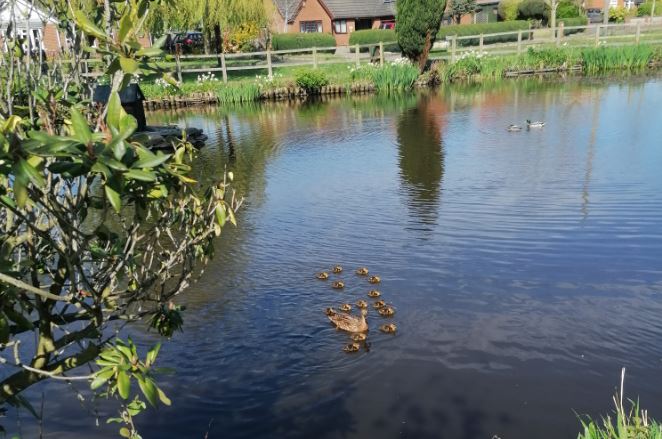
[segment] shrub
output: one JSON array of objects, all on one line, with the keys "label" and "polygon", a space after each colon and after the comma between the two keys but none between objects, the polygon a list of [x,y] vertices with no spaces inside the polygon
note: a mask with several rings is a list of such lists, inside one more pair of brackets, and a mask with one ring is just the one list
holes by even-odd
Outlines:
[{"label": "shrub", "polygon": [[[588,23],[588,18],[582,15],[578,17],[572,18],[565,18],[558,21],[563,22],[565,27],[586,26]],[[584,32],[586,29],[564,29],[564,35],[569,35],[577,33]]]},{"label": "shrub", "polygon": [[573,1],[569,0],[565,0],[558,3],[556,15],[557,20],[562,19],[573,18],[581,16],[581,10],[579,5]]},{"label": "shrub", "polygon": [[[650,16],[652,11],[653,5],[653,1],[647,1],[639,6],[637,10],[637,16],[641,17]],[[654,15],[657,16],[662,16],[662,1],[657,0],[655,4],[655,8]]]},{"label": "shrub", "polygon": [[549,7],[544,0],[524,0],[519,6],[519,18],[526,20],[541,20],[544,22],[546,22],[549,16]]},{"label": "shrub", "polygon": [[351,45],[360,44],[358,45],[371,44],[377,44],[380,42],[396,42],[397,38],[394,30],[386,29],[371,29],[369,30],[362,30],[356,31],[350,34],[349,43]]},{"label": "shrub", "polygon": [[277,34],[272,37],[272,46],[274,50],[306,49],[316,47],[335,47],[336,44],[335,39],[331,34],[321,33],[300,33],[296,34]]},{"label": "shrub", "polygon": [[319,91],[320,88],[329,84],[329,80],[327,76],[324,72],[317,70],[302,70],[296,74],[295,80],[298,86],[304,89],[308,92],[314,92]]},{"label": "shrub", "polygon": [[507,21],[513,21],[517,19],[518,15],[518,10],[521,0],[501,0],[498,6],[498,13],[502,20]]},{"label": "shrub", "polygon": [[446,5],[446,0],[399,0],[396,4],[396,17],[397,21],[396,32],[398,44],[401,48],[404,55],[411,60],[417,63],[421,72],[426,68],[428,56],[436,37],[435,32],[440,26],[442,18]]},{"label": "shrub", "polygon": [[[469,36],[474,35],[507,32],[529,29],[529,22],[520,20],[518,21],[511,21],[495,23],[474,24],[464,25],[456,25],[442,26],[438,34],[437,38],[442,40],[449,36],[455,35],[460,36]],[[484,37],[484,44],[513,41],[517,41],[517,34],[513,34],[490,37]],[[478,38],[466,40],[459,40],[457,45],[465,46],[478,44]],[[523,33],[523,38],[528,38],[528,33]]]},{"label": "shrub", "polygon": [[627,8],[623,6],[615,7],[609,8],[609,21],[617,23],[623,23],[628,16],[629,12]]}]

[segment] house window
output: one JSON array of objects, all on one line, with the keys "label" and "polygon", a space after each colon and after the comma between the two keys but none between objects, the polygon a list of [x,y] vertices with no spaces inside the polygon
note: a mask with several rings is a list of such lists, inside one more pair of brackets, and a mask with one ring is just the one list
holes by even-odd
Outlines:
[{"label": "house window", "polygon": [[335,20],[334,23],[334,29],[336,34],[343,34],[347,33],[347,21],[345,20]]},{"label": "house window", "polygon": [[300,32],[303,33],[321,33],[322,31],[322,22],[320,21],[301,21],[300,24]]}]

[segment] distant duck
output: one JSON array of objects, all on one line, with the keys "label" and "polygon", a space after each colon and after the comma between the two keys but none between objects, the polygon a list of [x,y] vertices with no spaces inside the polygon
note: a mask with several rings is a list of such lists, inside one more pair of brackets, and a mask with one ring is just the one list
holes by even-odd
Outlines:
[{"label": "distant duck", "polygon": [[346,303],[339,306],[339,309],[344,312],[349,312],[352,310],[352,306],[350,304]]},{"label": "distant duck", "polygon": [[373,284],[377,284],[381,282],[381,278],[378,276],[370,276],[369,281],[369,283]]},{"label": "distant duck", "polygon": [[344,352],[349,353],[354,353],[359,351],[360,349],[360,345],[357,343],[350,343],[343,348]]},{"label": "distant duck", "polygon": [[366,340],[367,339],[367,335],[364,333],[355,333],[350,336],[350,338],[355,342],[362,342]]},{"label": "distant duck", "polygon": [[512,132],[518,132],[522,130],[522,126],[512,124],[508,126],[507,131]]},{"label": "distant duck", "polygon": [[321,272],[316,274],[317,279],[324,280],[328,279],[329,277],[329,276],[328,272]]},{"label": "distant duck", "polygon": [[532,121],[527,119],[527,124],[528,128],[540,128],[544,127],[545,123],[545,122],[540,121],[536,121],[532,122]]},{"label": "distant duck", "polygon": [[356,270],[356,274],[359,275],[364,276],[368,274],[368,268],[364,267],[362,267]]},{"label": "distant duck", "polygon": [[368,292],[368,296],[372,298],[376,298],[381,296],[381,292],[377,290],[372,290]]},{"label": "distant duck", "polygon": [[389,306],[385,306],[378,309],[378,311],[379,315],[385,317],[389,317],[395,314],[395,310],[391,307]]},{"label": "distant duck", "polygon": [[364,300],[360,300],[356,302],[356,306],[361,309],[365,309],[368,307],[368,303]]},{"label": "distant duck", "polygon": [[384,300],[378,300],[373,303],[373,307],[376,309],[380,309],[385,306],[386,306],[386,302],[385,304]]},{"label": "distant duck", "polygon": [[365,318],[367,314],[367,310],[363,309],[362,308],[360,316],[356,316],[348,314],[334,314],[328,316],[329,320],[337,327],[337,329],[353,333],[360,333],[368,331],[368,324]]},{"label": "distant duck", "polygon": [[332,284],[332,288],[337,289],[342,289],[346,286],[345,285],[343,281],[334,281]]},{"label": "distant duck", "polygon": [[337,265],[333,267],[332,271],[336,274],[342,273],[343,270],[342,266],[338,265]]}]

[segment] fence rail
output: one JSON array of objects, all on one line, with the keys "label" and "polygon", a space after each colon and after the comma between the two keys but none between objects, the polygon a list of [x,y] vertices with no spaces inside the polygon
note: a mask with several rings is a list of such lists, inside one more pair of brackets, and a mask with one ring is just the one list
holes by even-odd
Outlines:
[{"label": "fence rail", "polygon": [[[482,53],[496,55],[520,54],[531,47],[558,47],[563,46],[576,47],[617,46],[627,44],[662,44],[662,22],[637,22],[622,24],[600,24],[580,26],[564,26],[563,21],[555,28],[532,29],[464,36],[453,35],[438,43],[430,58],[434,60],[444,60],[455,62],[465,53],[477,50]],[[276,69],[289,67],[310,66],[317,69],[320,65],[343,64],[359,66],[366,63],[377,63],[382,65],[390,59],[400,56],[399,52],[385,52],[385,46],[393,46],[396,41],[371,44],[355,45],[347,47],[317,47],[301,49],[273,50],[246,53],[216,54],[167,55],[161,62],[173,63],[179,81],[186,74],[221,72],[224,81],[228,82],[228,73],[235,71],[261,71],[272,77]],[[97,59],[86,60],[84,75],[95,77],[102,74],[94,65],[102,63]]]}]

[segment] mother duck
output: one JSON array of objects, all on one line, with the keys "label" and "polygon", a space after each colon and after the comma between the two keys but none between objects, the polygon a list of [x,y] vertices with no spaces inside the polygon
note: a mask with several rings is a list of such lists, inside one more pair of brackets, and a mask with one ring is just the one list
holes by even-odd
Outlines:
[{"label": "mother duck", "polygon": [[353,333],[360,333],[368,331],[368,325],[365,318],[368,313],[366,309],[362,309],[360,316],[356,316],[348,314],[343,314],[337,313],[328,315],[329,320],[339,329],[345,331]]}]

